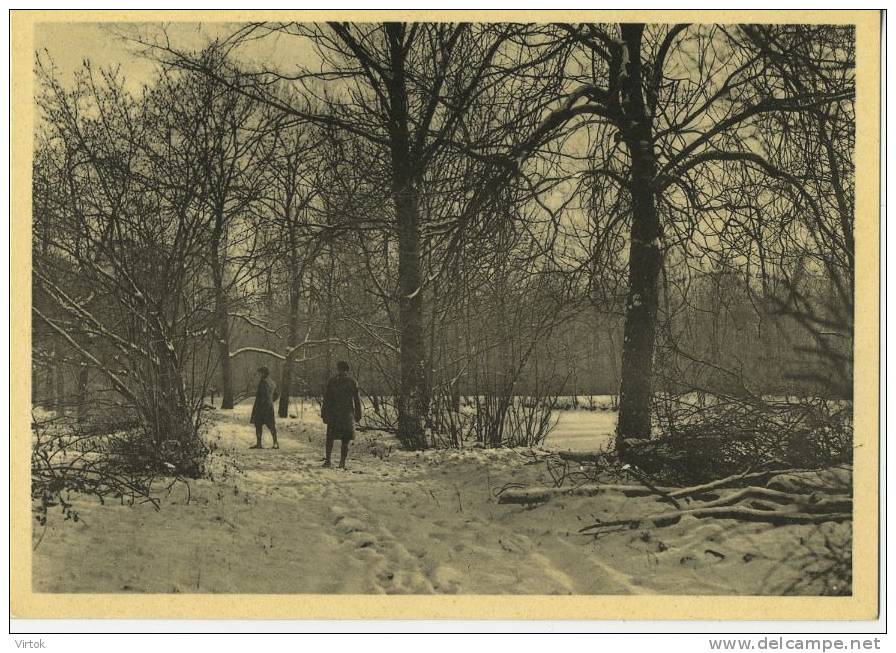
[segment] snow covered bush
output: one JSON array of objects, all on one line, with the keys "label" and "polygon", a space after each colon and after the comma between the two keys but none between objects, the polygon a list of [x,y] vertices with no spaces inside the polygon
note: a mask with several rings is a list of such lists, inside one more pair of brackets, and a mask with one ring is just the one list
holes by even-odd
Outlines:
[{"label": "snow covered bush", "polygon": [[87,64],[70,87],[63,87],[51,66],[39,60],[38,74],[41,84],[37,102],[43,118],[37,137],[33,181],[33,308],[36,339],[49,343],[57,365],[78,367],[81,403],[111,398],[139,423],[121,449],[148,450],[142,458],[153,471],[198,476],[205,451],[198,434],[200,410],[210,371],[207,337],[212,298],[207,290],[208,217],[203,208],[204,178],[202,141],[197,139],[204,113],[198,106],[189,111],[175,101],[184,94],[183,79],[163,75],[154,85],[132,95],[116,73],[97,73]]},{"label": "snow covered bush", "polygon": [[[101,502],[114,501],[131,505],[137,502],[147,502],[158,505],[151,489],[156,476],[149,466],[135,464],[135,458],[140,453],[132,448],[121,449],[113,443],[128,441],[128,432],[120,432],[114,435],[97,433],[95,429],[84,428],[75,420],[66,417],[34,414],[32,424],[31,491],[33,509],[38,523],[46,524],[50,511],[58,507],[65,520],[79,521],[79,516],[73,500],[77,496],[93,496]],[[176,482],[177,478],[169,475],[166,483]]]},{"label": "snow covered bush", "polygon": [[657,438],[637,448],[638,465],[668,482],[698,482],[768,466],[813,469],[852,463],[852,404],[815,397],[795,398],[754,398],[750,400],[693,393],[683,395],[659,394],[654,402]]}]

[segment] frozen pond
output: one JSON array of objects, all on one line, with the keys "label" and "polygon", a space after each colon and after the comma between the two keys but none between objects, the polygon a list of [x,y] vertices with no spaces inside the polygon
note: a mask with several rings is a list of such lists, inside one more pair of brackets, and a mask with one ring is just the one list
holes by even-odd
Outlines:
[{"label": "frozen pond", "polygon": [[557,425],[547,438],[543,447],[552,450],[593,451],[607,449],[612,447],[617,420],[618,412],[609,410],[581,410],[558,410],[559,417]]}]

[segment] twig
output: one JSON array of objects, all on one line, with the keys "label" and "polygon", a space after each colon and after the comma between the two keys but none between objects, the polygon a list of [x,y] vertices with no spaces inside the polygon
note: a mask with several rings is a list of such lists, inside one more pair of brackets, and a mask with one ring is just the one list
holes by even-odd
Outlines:
[{"label": "twig", "polygon": [[673,505],[676,509],[681,510],[682,508],[680,504],[669,491],[659,488],[654,485],[641,473],[629,465],[627,465],[622,469],[625,469],[641,483],[646,487],[659,496],[665,501]]}]

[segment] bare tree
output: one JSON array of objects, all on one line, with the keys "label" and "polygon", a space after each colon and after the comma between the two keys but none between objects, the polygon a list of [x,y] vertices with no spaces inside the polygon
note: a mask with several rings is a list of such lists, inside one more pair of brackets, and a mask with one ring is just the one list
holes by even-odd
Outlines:
[{"label": "bare tree", "polygon": [[[771,64],[786,51],[748,28],[701,25],[588,24],[539,26],[510,25],[336,24],[252,24],[216,45],[228,53],[249,40],[273,34],[296,36],[313,47],[320,64],[290,74],[264,67],[248,75],[230,76],[210,68],[195,56],[152,43],[166,61],[207,75],[298,120],[335,129],[369,148],[372,176],[390,185],[389,225],[397,243],[397,356],[400,362],[399,433],[408,446],[424,446],[423,425],[431,384],[427,363],[436,347],[426,347],[426,290],[457,260],[469,239],[494,235],[505,216],[498,208],[504,194],[529,188],[529,200],[550,214],[557,213],[542,202],[559,159],[581,157],[586,163],[581,176],[600,190],[591,194],[609,208],[602,242],[592,242],[591,280],[625,260],[627,268],[620,380],[619,448],[628,440],[649,437],[659,303],[659,282],[665,254],[679,246],[687,257],[691,243],[712,231],[711,220],[725,220],[726,205],[718,204],[741,171],[768,180],[768,186],[817,215],[823,213],[804,183],[775,160],[775,152],[759,135],[765,121],[803,115],[853,99],[851,85],[797,86],[777,70],[793,64]],[[270,90],[285,80],[298,86],[301,92],[288,101]],[[456,186],[441,184],[435,171],[458,170]],[[810,43],[814,36],[798,25],[787,38]],[[450,197],[448,216],[433,209],[439,196]],[[618,247],[620,228],[627,225],[628,255]],[[370,216],[355,216],[360,226]],[[431,259],[437,268],[423,270]]]},{"label": "bare tree", "polygon": [[205,335],[202,296],[194,293],[200,261],[207,244],[203,212],[199,210],[206,188],[197,155],[200,147],[197,121],[182,122],[171,109],[167,83],[148,88],[139,98],[127,93],[115,73],[96,73],[88,64],[78,76],[73,90],[63,88],[45,63],[38,61],[42,90],[38,102],[44,120],[39,141],[53,164],[46,172],[55,177],[54,188],[59,194],[52,199],[53,232],[35,232],[48,238],[45,255],[34,259],[34,283],[40,294],[33,307],[34,315],[56,334],[69,350],[94,367],[108,385],[139,417],[153,457],[147,464],[166,463],[184,474],[197,475],[204,452],[197,431],[201,395],[184,385],[184,361],[195,353],[195,343]]},{"label": "bare tree", "polygon": [[[176,80],[167,78],[172,107],[182,121],[190,120],[197,107],[207,107],[204,112],[194,118],[199,121],[197,163],[201,167],[205,188],[203,209],[209,222],[209,248],[207,257],[214,300],[214,337],[220,369],[222,408],[231,409],[235,403],[231,357],[230,326],[239,297],[234,297],[257,271],[255,250],[257,237],[252,216],[259,209],[264,189],[266,167],[273,154],[273,116],[266,106],[216,82],[212,77],[192,72]],[[206,65],[219,70],[233,66],[216,51],[208,49],[200,54]]]},{"label": "bare tree", "polygon": [[[765,76],[765,57],[759,48],[746,45],[738,28],[683,25],[648,27],[642,24],[602,25],[585,24],[557,26],[581,50],[573,56],[584,62],[577,77],[582,83],[568,92],[562,105],[547,116],[539,128],[515,149],[525,152],[576,120],[590,127],[599,122],[611,126],[615,133],[603,146],[609,149],[594,177],[613,181],[628,195],[629,226],[628,285],[622,365],[618,443],[623,450],[627,439],[647,438],[650,434],[650,405],[658,305],[658,283],[666,240],[687,220],[689,208],[700,204],[699,190],[706,184],[713,185],[713,176],[722,164],[742,164],[783,183],[792,196],[800,196],[811,205],[811,200],[792,176],[772,165],[752,135],[771,116],[801,112],[853,98],[850,87],[803,90],[788,87]],[[625,157],[619,157],[613,144],[625,145]]]},{"label": "bare tree", "polygon": [[[426,282],[422,270],[421,199],[440,155],[456,145],[466,119],[486,88],[497,88],[509,77],[504,65],[496,76],[495,63],[502,45],[521,28],[510,26],[493,27],[464,24],[385,23],[308,25],[290,24],[250,24],[218,45],[228,51],[251,38],[272,34],[300,37],[313,46],[321,65],[301,69],[297,75],[264,68],[251,76],[225,77],[188,53],[176,52],[166,45],[150,44],[164,59],[176,65],[203,72],[298,119],[324,126],[333,126],[375,148],[389,184],[392,222],[398,248],[397,285],[398,321],[400,325],[400,385],[398,393],[399,437],[408,447],[425,447],[423,425],[429,399],[425,358],[424,299]],[[300,86],[304,102],[285,102],[269,92],[272,83],[286,79]],[[470,201],[469,215],[478,214],[482,201]],[[522,98],[510,97],[514,105]]]},{"label": "bare tree", "polygon": [[297,352],[319,342],[311,343],[312,323],[309,319],[304,332],[301,327],[301,303],[306,275],[316,261],[330,234],[319,222],[320,207],[315,205],[326,179],[322,173],[321,134],[313,125],[304,124],[293,127],[281,127],[276,134],[276,153],[271,162],[268,178],[272,181],[271,212],[275,236],[279,245],[271,253],[282,255],[286,270],[288,302],[287,331],[281,375],[281,391],[278,411],[279,417],[287,417],[294,377],[294,364]]}]

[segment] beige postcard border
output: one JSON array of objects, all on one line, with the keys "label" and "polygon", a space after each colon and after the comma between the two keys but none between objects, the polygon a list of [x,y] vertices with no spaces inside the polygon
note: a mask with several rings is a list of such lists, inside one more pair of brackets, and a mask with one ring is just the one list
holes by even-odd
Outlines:
[{"label": "beige postcard border", "polygon": [[[742,11],[615,10],[611,11],[387,11],[103,10],[11,11],[10,115],[11,305],[10,328],[11,373],[10,382],[10,616],[22,618],[232,618],[297,619],[690,619],[713,620],[867,620],[876,618],[878,610],[879,503],[879,276],[880,16],[878,11]],[[539,596],[202,595],[58,594],[34,593],[31,588],[31,527],[29,438],[31,365],[30,328],[31,322],[30,197],[33,109],[33,26],[39,22],[150,22],[284,20],[344,20],[584,21],[595,22],[855,23],[857,31],[856,272],[855,405],[854,594],[849,597],[591,596],[557,597]]]}]

